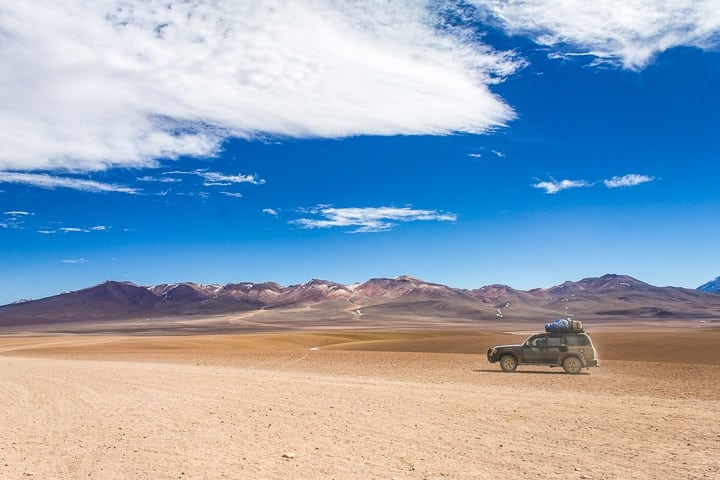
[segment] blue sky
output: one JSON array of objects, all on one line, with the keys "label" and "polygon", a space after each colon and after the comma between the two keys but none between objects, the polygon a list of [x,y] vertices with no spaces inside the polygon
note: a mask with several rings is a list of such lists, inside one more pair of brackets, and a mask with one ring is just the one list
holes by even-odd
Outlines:
[{"label": "blue sky", "polygon": [[346,283],[406,274],[467,289],[498,282],[525,289],[610,273],[625,273],[656,285],[697,286],[720,274],[720,197],[717,185],[720,178],[720,12],[712,2],[607,1],[599,5],[573,0],[430,2],[366,2],[361,5],[321,0],[205,3],[76,1],[76,7],[59,10],[53,1],[3,7],[0,19],[0,303],[55,294],[112,279],[141,283],[272,281],[289,284],[320,278]]}]

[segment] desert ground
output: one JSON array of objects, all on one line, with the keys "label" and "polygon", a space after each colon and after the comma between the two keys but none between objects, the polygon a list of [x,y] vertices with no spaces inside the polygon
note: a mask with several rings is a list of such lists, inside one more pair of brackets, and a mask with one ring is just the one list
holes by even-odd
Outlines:
[{"label": "desert ground", "polygon": [[249,334],[150,336],[106,335],[13,335],[0,337],[0,479],[222,479],[355,479],[468,479],[547,478],[570,479],[720,478],[720,329],[601,329],[593,336],[602,365],[573,377],[557,369],[521,366],[516,373],[505,374],[485,359],[485,349],[494,344],[521,341],[528,333],[468,329],[455,331],[436,329],[424,331],[313,331]]}]

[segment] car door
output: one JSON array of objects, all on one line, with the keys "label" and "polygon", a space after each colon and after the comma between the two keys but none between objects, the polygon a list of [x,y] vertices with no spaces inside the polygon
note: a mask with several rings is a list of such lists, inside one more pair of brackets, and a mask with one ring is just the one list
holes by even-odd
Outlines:
[{"label": "car door", "polygon": [[543,363],[546,356],[546,352],[547,334],[538,334],[528,338],[528,339],[523,346],[523,363]]},{"label": "car door", "polygon": [[563,334],[559,333],[549,333],[547,340],[547,346],[545,352],[544,359],[544,363],[553,364],[560,364],[559,360],[561,353],[561,348],[565,343],[563,340]]}]

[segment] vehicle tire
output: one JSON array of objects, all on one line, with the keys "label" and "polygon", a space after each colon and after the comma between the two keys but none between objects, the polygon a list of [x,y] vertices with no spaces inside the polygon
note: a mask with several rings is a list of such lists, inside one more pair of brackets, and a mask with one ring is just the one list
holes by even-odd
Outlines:
[{"label": "vehicle tire", "polygon": [[579,358],[575,357],[567,357],[562,364],[564,371],[569,374],[577,374],[581,372],[582,368],[582,364]]},{"label": "vehicle tire", "polygon": [[517,361],[512,355],[506,355],[500,358],[500,366],[503,372],[512,372],[516,370],[517,366]]}]

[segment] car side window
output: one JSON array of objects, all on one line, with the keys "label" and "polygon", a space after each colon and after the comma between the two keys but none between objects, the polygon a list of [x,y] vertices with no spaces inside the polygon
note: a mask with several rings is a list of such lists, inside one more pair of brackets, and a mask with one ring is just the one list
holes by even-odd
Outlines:
[{"label": "car side window", "polygon": [[545,335],[540,335],[530,339],[528,343],[529,346],[544,346],[546,342],[546,340]]},{"label": "car side window", "polygon": [[568,335],[567,338],[567,344],[570,346],[584,346],[589,345],[589,343],[588,338],[584,335]]},{"label": "car side window", "polygon": [[562,336],[549,336],[548,339],[547,345],[551,347],[557,347],[561,345],[562,343]]}]

